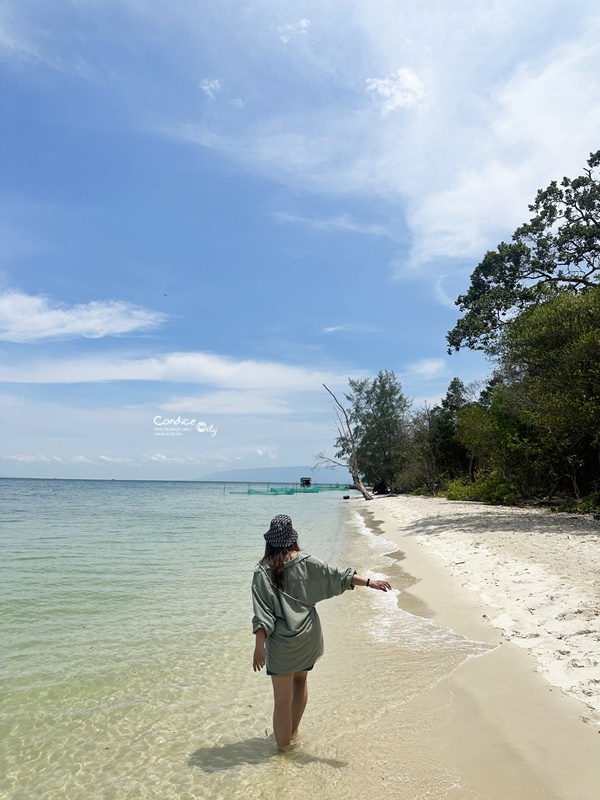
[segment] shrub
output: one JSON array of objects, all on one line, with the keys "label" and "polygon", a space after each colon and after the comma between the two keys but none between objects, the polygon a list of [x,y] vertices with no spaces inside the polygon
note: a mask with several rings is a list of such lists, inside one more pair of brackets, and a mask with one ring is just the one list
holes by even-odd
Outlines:
[{"label": "shrub", "polygon": [[479,500],[474,489],[475,484],[464,478],[458,478],[448,483],[445,491],[440,492],[440,496],[444,496],[448,499],[454,501],[460,501]]},{"label": "shrub", "polygon": [[595,492],[579,500],[570,500],[558,506],[551,509],[553,511],[576,513],[600,513],[600,492]]},{"label": "shrub", "polygon": [[521,498],[515,486],[508,482],[497,469],[487,473],[478,473],[475,480],[471,482],[463,478],[457,479],[449,483],[444,494],[448,499],[455,501],[477,501],[489,504],[512,505],[518,503]]}]

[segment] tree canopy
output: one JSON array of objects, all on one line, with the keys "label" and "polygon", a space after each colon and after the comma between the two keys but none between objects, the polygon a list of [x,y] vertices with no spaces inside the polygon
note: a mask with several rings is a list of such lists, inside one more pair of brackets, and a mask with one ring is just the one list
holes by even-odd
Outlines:
[{"label": "tree canopy", "polygon": [[600,274],[600,150],[591,154],[582,175],[574,179],[564,178],[560,184],[553,180],[546,189],[539,190],[534,202],[528,207],[534,216],[516,230],[510,243],[501,242],[495,250],[487,252],[472,274],[470,286],[466,294],[459,296],[456,302],[463,314],[447,337],[450,352],[465,346],[494,354],[500,333],[509,321],[526,309],[540,304],[564,290],[576,293],[598,285]]}]

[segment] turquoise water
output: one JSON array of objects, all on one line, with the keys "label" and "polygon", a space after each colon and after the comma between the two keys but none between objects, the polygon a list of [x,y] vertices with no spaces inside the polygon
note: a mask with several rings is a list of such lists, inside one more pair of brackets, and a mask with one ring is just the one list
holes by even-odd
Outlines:
[{"label": "turquoise water", "polygon": [[[354,503],[344,503],[339,493],[285,496],[249,496],[228,494],[240,486],[207,483],[34,480],[1,480],[0,609],[3,673],[0,712],[0,790],[10,799],[156,798],[307,797],[318,790],[320,797],[358,796],[360,784],[355,775],[371,722],[355,718],[356,705],[378,703],[386,714],[420,696],[467,658],[484,652],[486,648],[402,611],[395,596],[357,590],[322,606],[328,652],[311,677],[311,702],[303,736],[291,756],[276,756],[272,738],[270,681],[251,670],[252,649],[250,584],[253,568],[264,547],[262,536],[274,514],[289,513],[300,533],[303,548],[339,565],[352,564],[365,574],[387,574],[398,583],[402,578],[399,563],[385,554],[392,548],[366,526]],[[414,741],[428,724],[416,709],[410,722],[405,711],[401,729]],[[443,767],[417,771],[414,780],[457,781]],[[389,698],[391,683],[402,691],[398,699]]]}]

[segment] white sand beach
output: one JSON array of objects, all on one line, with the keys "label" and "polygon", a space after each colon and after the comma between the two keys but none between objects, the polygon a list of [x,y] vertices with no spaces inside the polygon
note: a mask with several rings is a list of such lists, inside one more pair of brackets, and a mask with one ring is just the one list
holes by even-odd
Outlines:
[{"label": "white sand beach", "polygon": [[497,645],[491,651],[463,663],[424,700],[433,711],[435,722],[432,731],[436,758],[461,774],[460,786],[443,797],[500,799],[593,800],[600,796],[600,554],[600,523],[592,518],[439,499],[403,496],[377,498],[371,503],[360,502],[360,512],[383,537],[397,545],[402,569],[412,581],[400,592],[399,606],[418,615],[428,612],[435,623],[475,640]]},{"label": "white sand beach", "polygon": [[555,514],[547,510],[494,507],[476,503],[453,502],[438,498],[403,497],[377,498],[372,510],[385,510],[396,522],[403,537],[412,537],[430,552],[462,586],[475,593],[488,610],[482,612],[489,625],[501,631],[503,640],[512,642],[529,651],[535,669],[552,685],[582,702],[582,720],[600,726],[600,522],[589,516]]}]

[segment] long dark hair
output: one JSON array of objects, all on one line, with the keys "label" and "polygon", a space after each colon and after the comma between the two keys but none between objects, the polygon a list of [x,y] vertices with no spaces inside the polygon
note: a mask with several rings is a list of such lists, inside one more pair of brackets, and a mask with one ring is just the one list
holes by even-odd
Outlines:
[{"label": "long dark hair", "polygon": [[297,541],[286,547],[275,547],[266,542],[265,552],[263,560],[271,568],[271,577],[276,587],[284,592],[285,588],[285,570],[284,566],[287,554],[301,550]]}]

